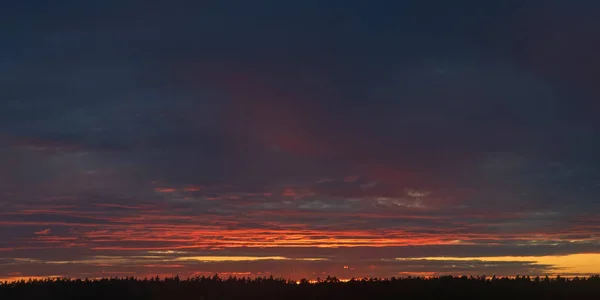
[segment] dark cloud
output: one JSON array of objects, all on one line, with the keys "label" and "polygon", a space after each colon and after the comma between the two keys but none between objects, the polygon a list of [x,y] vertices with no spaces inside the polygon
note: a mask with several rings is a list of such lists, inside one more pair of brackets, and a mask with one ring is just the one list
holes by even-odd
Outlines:
[{"label": "dark cloud", "polygon": [[597,13],[600,7],[591,1],[569,4],[558,1],[505,1],[499,5],[467,0],[456,2],[378,1],[374,3],[306,1],[291,3],[276,1],[167,2],[145,3],[134,0],[94,2],[60,1],[27,5],[15,2],[5,6],[0,13],[8,25],[0,31],[8,46],[0,49],[2,104],[0,115],[0,258],[26,258],[57,262],[112,254],[127,258],[148,251],[180,250],[203,255],[326,257],[329,261],[266,261],[208,264],[140,262],[101,266],[13,261],[0,277],[19,272],[28,275],[98,276],[124,273],[133,268],[135,274],[214,272],[312,276],[325,272],[344,274],[344,263],[358,264],[351,276],[390,276],[404,272],[424,274],[459,273],[553,273],[553,266],[515,261],[490,266],[460,261],[399,262],[380,259],[421,256],[543,256],[597,252],[600,174],[597,104]]}]

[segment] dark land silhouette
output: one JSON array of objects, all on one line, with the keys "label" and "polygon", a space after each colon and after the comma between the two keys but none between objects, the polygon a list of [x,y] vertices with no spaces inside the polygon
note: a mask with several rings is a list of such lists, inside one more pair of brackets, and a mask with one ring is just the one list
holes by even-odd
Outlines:
[{"label": "dark land silhouette", "polygon": [[313,283],[303,278],[300,282],[270,277],[266,278],[239,278],[231,277],[223,279],[216,275],[212,277],[198,277],[183,279],[177,277],[161,279],[157,277],[148,279],[124,278],[111,278],[95,280],[81,279],[53,279],[6,282],[0,284],[0,299],[109,299],[113,300],[126,299],[167,299],[171,300],[180,299],[215,300],[226,299],[322,299],[326,300],[343,299],[523,299],[600,299],[600,276],[566,278],[532,277],[499,278],[493,277],[458,277],[446,276],[430,278],[414,277],[383,279],[353,279],[344,283],[333,276]]}]

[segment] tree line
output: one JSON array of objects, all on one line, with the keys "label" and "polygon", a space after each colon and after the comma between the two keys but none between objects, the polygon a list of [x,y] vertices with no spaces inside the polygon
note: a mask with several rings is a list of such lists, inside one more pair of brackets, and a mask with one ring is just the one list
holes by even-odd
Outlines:
[{"label": "tree line", "polygon": [[541,277],[517,276],[513,278],[502,277],[468,276],[457,277],[453,276],[430,277],[374,278],[354,279],[342,281],[335,277],[329,277],[312,282],[306,279],[298,281],[274,277],[242,278],[233,277],[225,278],[216,276],[199,276],[183,279],[176,277],[161,278],[157,277],[140,279],[131,277],[121,278],[87,279],[52,278],[41,280],[24,280],[0,283],[0,299],[108,299],[115,300],[126,299],[130,300],[139,299],[173,300],[180,299],[215,300],[226,299],[258,299],[265,300],[276,299],[309,300],[324,299],[330,300],[343,299],[349,300],[358,299],[529,299],[600,299],[600,276],[566,278],[562,277]]}]

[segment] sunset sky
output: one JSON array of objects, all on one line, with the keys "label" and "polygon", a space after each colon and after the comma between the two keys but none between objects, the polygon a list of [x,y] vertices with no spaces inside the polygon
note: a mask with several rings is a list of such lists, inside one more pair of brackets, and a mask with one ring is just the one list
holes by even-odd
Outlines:
[{"label": "sunset sky", "polygon": [[0,3],[0,71],[0,280],[30,277],[63,276],[76,277],[196,275],[277,276],[295,279],[334,275],[340,278],[422,275],[587,275],[600,272],[600,0],[396,1],[304,0],[143,1],[139,0],[55,1],[29,0]]}]

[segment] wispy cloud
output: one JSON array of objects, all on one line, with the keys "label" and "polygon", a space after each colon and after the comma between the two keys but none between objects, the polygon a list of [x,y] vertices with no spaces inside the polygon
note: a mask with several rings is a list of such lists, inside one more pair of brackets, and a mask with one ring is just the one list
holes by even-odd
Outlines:
[{"label": "wispy cloud", "polygon": [[[492,6],[437,3],[448,16],[434,15],[428,5],[411,5],[404,1],[365,10],[351,5],[341,12],[326,5],[317,10],[311,1],[287,1],[265,10],[261,3],[202,7],[191,4],[184,9],[165,1],[149,7],[126,5],[113,16],[79,6],[32,12],[15,10],[6,43],[19,50],[2,53],[0,134],[0,278],[64,275],[79,277],[224,273],[314,278],[326,274],[349,277],[460,273],[534,274],[592,272],[594,268],[571,264],[571,259],[589,259],[600,250],[600,163],[599,120],[596,116],[598,88],[594,55],[600,44],[593,38],[600,6],[589,4],[567,8],[553,2],[540,10],[525,1],[509,1]],[[463,7],[466,13],[459,19],[451,6]],[[105,0],[108,9],[128,1]],[[344,26],[331,26],[331,19],[344,19]],[[29,26],[32,18],[49,26]],[[481,261],[490,257],[508,257],[503,261]],[[244,6],[243,16],[229,8]],[[159,19],[146,9],[162,12]]]}]

